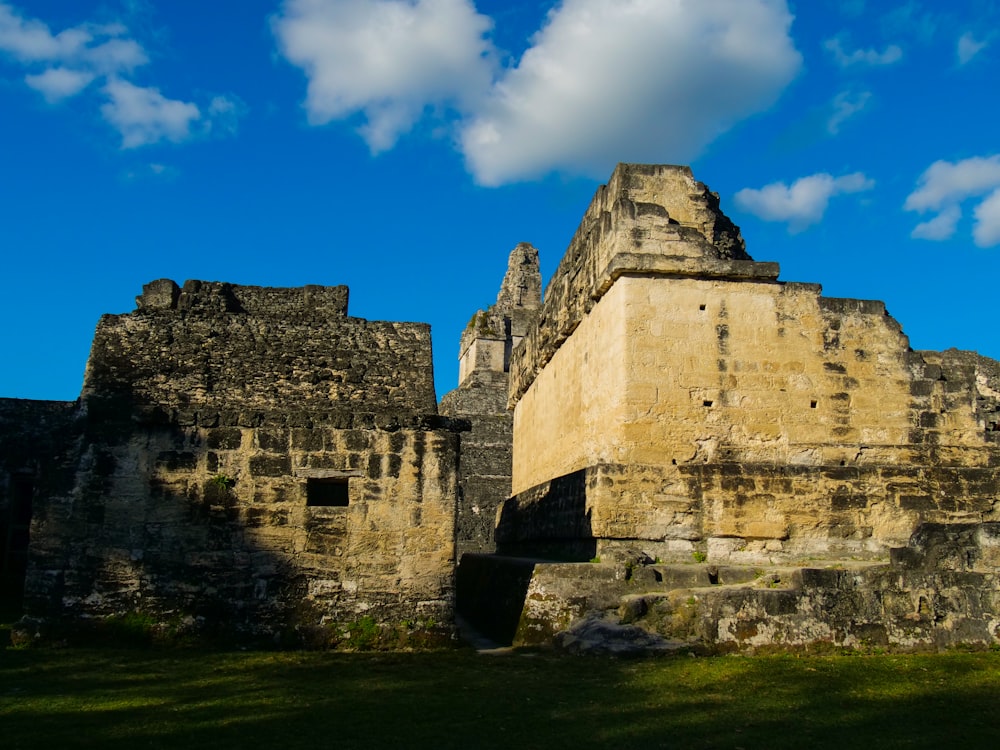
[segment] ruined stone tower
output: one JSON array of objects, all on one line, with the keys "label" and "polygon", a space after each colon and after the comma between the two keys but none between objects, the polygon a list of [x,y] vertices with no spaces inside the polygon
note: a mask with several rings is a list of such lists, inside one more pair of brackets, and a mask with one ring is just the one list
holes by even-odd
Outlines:
[{"label": "ruined stone tower", "polygon": [[509,497],[511,490],[512,417],[507,405],[511,354],[534,321],[541,303],[541,284],[538,251],[528,243],[519,243],[510,254],[507,269],[494,305],[474,315],[461,336],[459,386],[441,399],[440,410],[442,415],[468,419],[472,426],[471,432],[463,434],[459,481],[458,552],[477,551],[493,551],[496,514],[500,504]]},{"label": "ruined stone tower", "polygon": [[655,557],[689,559],[694,552],[718,562],[775,560],[813,556],[879,557],[907,541],[920,523],[993,520],[1000,453],[995,440],[998,363],[968,352],[915,352],[881,302],[824,298],[818,285],[778,281],[778,264],[755,262],[745,253],[738,229],[719,211],[717,198],[684,167],[622,164],[598,191],[549,286],[538,318],[511,362],[511,403],[514,409],[513,498],[504,508],[497,539],[503,549],[540,551],[561,546],[587,556],[622,545],[637,545]]}]

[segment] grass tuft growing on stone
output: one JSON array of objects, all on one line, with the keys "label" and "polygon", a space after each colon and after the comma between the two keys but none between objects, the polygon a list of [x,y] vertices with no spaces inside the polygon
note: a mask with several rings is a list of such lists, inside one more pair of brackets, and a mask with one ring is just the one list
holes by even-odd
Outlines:
[{"label": "grass tuft growing on stone", "polygon": [[1000,728],[1000,653],[915,656],[735,657],[631,660],[561,657],[545,654],[480,655],[467,650],[424,653],[230,652],[80,649],[4,650],[0,650],[0,729],[4,749],[99,747],[109,750],[133,750],[138,747],[177,748],[390,748],[669,748],[879,748],[994,747]]}]

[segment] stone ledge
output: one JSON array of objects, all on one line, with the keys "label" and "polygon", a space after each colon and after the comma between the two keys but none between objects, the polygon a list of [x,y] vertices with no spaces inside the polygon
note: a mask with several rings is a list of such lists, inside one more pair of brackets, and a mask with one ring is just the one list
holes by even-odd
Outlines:
[{"label": "stone ledge", "polygon": [[365,477],[364,471],[356,470],[341,470],[310,468],[294,468],[292,474],[296,478],[319,479]]},{"label": "stone ledge", "polygon": [[779,263],[719,259],[661,255],[642,253],[619,253],[613,257],[601,275],[604,279],[595,292],[595,298],[602,297],[619,277],[626,275],[662,276],[678,278],[687,278],[759,281],[775,282],[780,272]]}]

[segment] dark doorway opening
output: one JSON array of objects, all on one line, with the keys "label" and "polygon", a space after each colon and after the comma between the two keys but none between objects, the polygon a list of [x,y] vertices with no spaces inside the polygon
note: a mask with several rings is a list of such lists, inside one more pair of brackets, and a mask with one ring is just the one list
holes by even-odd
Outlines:
[{"label": "dark doorway opening", "polygon": [[32,516],[32,503],[35,489],[33,478],[30,474],[19,473],[11,475],[8,490],[8,504],[5,512],[0,511],[0,606],[3,610],[14,609],[20,610],[23,595],[30,537],[30,524]]}]

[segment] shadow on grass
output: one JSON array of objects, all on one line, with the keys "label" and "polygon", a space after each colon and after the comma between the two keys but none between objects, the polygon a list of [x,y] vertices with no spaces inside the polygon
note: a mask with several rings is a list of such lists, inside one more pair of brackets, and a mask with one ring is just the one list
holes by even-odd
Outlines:
[{"label": "shadow on grass", "polygon": [[224,653],[86,650],[14,651],[0,651],[0,730],[4,749],[98,746],[115,750],[141,746],[199,748],[239,747],[314,748],[617,748],[730,747],[754,748],[849,747],[863,743],[883,748],[994,747],[1000,726],[994,712],[1000,696],[1000,656],[993,654],[951,654],[938,656],[694,658],[627,661],[530,655],[485,656],[466,651],[422,654]]}]

